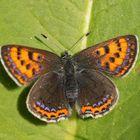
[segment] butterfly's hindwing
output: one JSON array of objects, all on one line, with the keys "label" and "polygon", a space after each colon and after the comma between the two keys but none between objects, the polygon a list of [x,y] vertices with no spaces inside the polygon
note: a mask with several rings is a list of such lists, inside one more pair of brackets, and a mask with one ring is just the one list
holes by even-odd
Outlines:
[{"label": "butterfly's hindwing", "polygon": [[27,106],[29,111],[35,116],[44,121],[49,122],[56,122],[60,120],[62,120],[69,117],[71,113],[70,108],[65,95],[63,83],[63,76],[53,72],[51,72],[47,74],[40,77],[39,81],[38,79],[37,81],[30,91],[30,92],[27,99]]},{"label": "butterfly's hindwing", "polygon": [[79,84],[79,92],[78,97],[76,103],[76,108],[79,114],[82,118],[90,117],[95,118],[100,117],[108,113],[116,104],[119,97],[118,91],[113,82],[104,75],[101,73],[95,70],[84,70],[78,73],[77,79]]}]

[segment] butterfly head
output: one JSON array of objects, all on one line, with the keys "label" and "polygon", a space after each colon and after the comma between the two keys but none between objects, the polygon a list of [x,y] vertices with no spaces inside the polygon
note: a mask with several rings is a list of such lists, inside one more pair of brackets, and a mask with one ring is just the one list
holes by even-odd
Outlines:
[{"label": "butterfly head", "polygon": [[70,59],[71,55],[66,51],[63,53],[62,53],[61,57],[66,60]]}]

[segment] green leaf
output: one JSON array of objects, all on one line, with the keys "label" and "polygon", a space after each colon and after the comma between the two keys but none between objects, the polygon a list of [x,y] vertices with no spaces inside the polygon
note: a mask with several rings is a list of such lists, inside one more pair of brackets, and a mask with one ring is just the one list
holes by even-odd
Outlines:
[{"label": "green leaf", "polygon": [[[127,34],[136,34],[139,38],[140,32],[140,18],[139,14],[140,12],[139,8],[140,2],[139,0],[106,0],[75,0],[42,0],[38,1],[32,0],[21,0],[23,1],[15,0],[0,0],[0,45],[9,44],[21,44],[53,51],[59,55],[65,50],[69,50],[74,43],[82,36],[90,31],[91,32],[89,36],[84,38],[72,49],[71,53],[73,54],[87,47],[116,36]],[[116,84],[120,93],[120,98],[116,107],[107,115],[101,118],[95,120],[91,119],[83,120],[78,117],[74,110],[72,117],[68,120],[60,122],[56,124],[49,124],[47,125],[43,122],[37,119],[28,112],[25,104],[27,95],[29,91],[30,87],[26,88],[19,88],[14,83],[7,75],[1,64],[0,67],[0,92],[0,139],[5,140],[13,140],[17,139],[24,140],[51,140],[49,139],[58,140],[100,140],[104,139],[113,140],[138,140],[140,137],[140,86],[140,58],[139,56],[136,65],[132,71],[127,77],[120,79],[112,79]],[[37,36],[47,44],[47,47],[33,37]],[[46,35],[49,39],[45,39],[40,35],[41,33]]]}]

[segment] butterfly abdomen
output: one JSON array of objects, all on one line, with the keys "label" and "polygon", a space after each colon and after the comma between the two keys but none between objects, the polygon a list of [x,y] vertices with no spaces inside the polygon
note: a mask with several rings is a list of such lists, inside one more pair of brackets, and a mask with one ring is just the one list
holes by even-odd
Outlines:
[{"label": "butterfly abdomen", "polygon": [[65,91],[67,99],[69,102],[75,102],[76,98],[77,100],[78,94],[78,86],[77,81],[75,76],[75,72],[74,65],[70,58],[67,58],[65,61],[64,67],[65,73],[64,79]]}]

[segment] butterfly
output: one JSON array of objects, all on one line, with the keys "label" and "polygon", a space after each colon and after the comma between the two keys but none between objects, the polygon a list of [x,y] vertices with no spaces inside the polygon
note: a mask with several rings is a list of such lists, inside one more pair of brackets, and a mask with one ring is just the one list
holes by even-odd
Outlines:
[{"label": "butterfly", "polygon": [[21,45],[6,45],[1,47],[1,61],[6,71],[9,75],[15,82],[19,86],[26,86],[34,82],[35,82],[28,95],[26,103],[29,111],[36,117],[46,122],[57,122],[65,119],[70,117],[72,112],[72,108],[74,107],[81,118],[85,118],[89,117],[96,118],[101,117],[108,113],[111,109],[112,110],[117,103],[119,96],[118,90],[114,83],[105,75],[109,75],[117,77],[121,77],[127,74],[131,69],[134,65],[138,54],[138,38],[134,35],[127,35],[123,36],[117,37],[90,47],[81,51],[73,56],[69,55],[66,51],[61,57],[51,52],[39,49],[28,47]]}]

